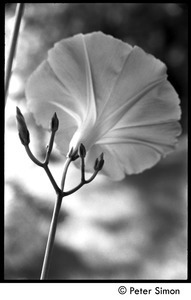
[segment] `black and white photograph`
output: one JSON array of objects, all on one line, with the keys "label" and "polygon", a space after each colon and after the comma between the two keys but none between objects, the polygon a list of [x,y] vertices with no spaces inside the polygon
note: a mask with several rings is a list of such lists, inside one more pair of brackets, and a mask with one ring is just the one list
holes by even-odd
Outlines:
[{"label": "black and white photograph", "polygon": [[[4,281],[11,282],[88,282],[146,282],[159,281],[172,282],[188,280],[187,142],[188,120],[188,8],[186,3],[5,3],[5,122],[4,163],[5,167],[4,226]],[[178,294],[180,290],[174,285],[164,290],[162,285],[157,285],[158,289],[144,292],[132,285],[129,291],[124,284],[118,285],[118,294],[149,294]]]}]

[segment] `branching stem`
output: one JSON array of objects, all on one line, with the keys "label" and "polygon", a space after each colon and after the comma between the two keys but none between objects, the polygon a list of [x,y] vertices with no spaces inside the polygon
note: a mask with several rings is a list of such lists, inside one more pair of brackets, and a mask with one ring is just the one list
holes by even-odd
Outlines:
[{"label": "branching stem", "polygon": [[25,149],[28,155],[33,162],[37,165],[41,167],[42,167],[45,165],[37,159],[32,153],[29,147],[29,145],[25,145]]},{"label": "branching stem", "polygon": [[[52,184],[54,188],[57,195],[57,199],[55,203],[51,222],[48,236],[42,268],[40,280],[46,280],[48,277],[48,272],[49,270],[54,243],[59,214],[62,202],[63,197],[70,195],[74,193],[84,185],[91,182],[96,176],[103,166],[104,161],[103,160],[103,154],[101,159],[97,159],[95,164],[94,171],[93,175],[87,180],[85,178],[85,165],[84,154],[86,150],[84,146],[81,147],[81,156],[80,154],[81,162],[81,182],[74,188],[68,191],[64,191],[66,176],[70,163],[80,157],[77,152],[73,152],[69,153],[65,162],[63,172],[61,183],[61,188],[59,188],[56,182],[49,169],[48,165],[53,145],[55,135],[55,131],[52,130],[51,135],[44,162],[41,162],[34,156],[29,147],[29,141],[26,143],[24,143],[25,148],[28,155],[33,162],[44,169]],[[22,130],[26,124],[23,125],[24,116],[21,124],[21,119],[22,118],[18,119],[20,127],[20,134],[24,134]]]},{"label": "branching stem", "polygon": [[43,163],[38,160],[32,153],[28,145],[26,145],[25,148],[28,155],[33,162],[37,165],[43,168],[44,168],[44,169],[48,176],[55,190],[56,194],[57,194],[62,191],[60,190],[49,169],[48,164],[49,159],[45,159],[45,162]]},{"label": "branching stem", "polygon": [[60,189],[57,184],[55,180],[54,181],[54,177],[53,177],[51,172],[50,171],[48,167],[49,166],[45,164],[43,168],[44,168],[44,169],[47,174],[47,175],[49,178],[55,190],[56,194],[59,194],[60,193]]},{"label": "branching stem", "polygon": [[57,194],[57,200],[55,204],[53,214],[48,237],[45,253],[44,258],[41,275],[40,279],[42,280],[47,279],[49,269],[51,258],[52,251],[53,249],[56,231],[58,220],[60,210],[63,196],[62,190],[63,191],[65,183],[66,175],[68,168],[72,160],[72,158],[70,157],[68,157],[65,163],[64,168],[63,175],[61,183],[61,191],[60,188]]},{"label": "branching stem", "polygon": [[64,192],[63,193],[63,197],[66,196],[70,195],[77,191],[78,190],[84,185],[90,183],[95,178],[99,171],[98,169],[97,171],[95,171],[93,175],[87,180],[83,179],[85,180],[81,180],[80,184],[78,185],[74,188],[68,191]]}]

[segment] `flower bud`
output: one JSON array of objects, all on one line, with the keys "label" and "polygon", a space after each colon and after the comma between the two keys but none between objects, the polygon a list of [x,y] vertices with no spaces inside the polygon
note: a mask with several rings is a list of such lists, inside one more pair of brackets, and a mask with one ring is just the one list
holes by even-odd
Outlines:
[{"label": "flower bud", "polygon": [[94,170],[96,171],[98,166],[99,160],[100,159],[96,158],[94,166]]},{"label": "flower bud", "polygon": [[56,132],[58,130],[59,124],[59,120],[58,120],[56,112],[55,112],[52,118],[51,123],[51,131]]},{"label": "flower bud", "polygon": [[67,155],[67,157],[71,158],[73,162],[75,160],[79,157],[78,153],[78,149],[74,151],[73,152],[73,147],[72,147]]},{"label": "flower bud", "polygon": [[79,149],[79,153],[80,157],[83,157],[83,159],[86,155],[86,151],[85,147],[81,142]]},{"label": "flower bud", "polygon": [[96,171],[100,171],[103,167],[104,164],[103,153],[96,159],[94,167],[95,172]]},{"label": "flower bud", "polygon": [[104,159],[103,159],[99,161],[98,170],[101,171],[103,167],[104,163]]},{"label": "flower bud", "polygon": [[102,159],[103,161],[104,153],[102,152],[99,158],[100,162]]},{"label": "flower bud", "polygon": [[24,146],[28,145],[30,142],[30,138],[29,131],[28,131],[24,117],[21,112],[19,108],[17,106],[16,111],[16,116],[17,124],[19,135],[21,142]]},{"label": "flower bud", "polygon": [[67,156],[68,157],[72,158],[71,157],[73,152],[73,146],[68,153]]}]

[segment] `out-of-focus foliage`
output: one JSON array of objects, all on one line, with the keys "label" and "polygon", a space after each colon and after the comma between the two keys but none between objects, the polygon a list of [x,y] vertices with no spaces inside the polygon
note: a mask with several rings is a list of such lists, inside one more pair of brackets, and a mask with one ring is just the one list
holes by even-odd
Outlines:
[{"label": "out-of-focus foliage", "polygon": [[[33,117],[27,112],[24,91],[26,80],[31,73],[46,56],[48,50],[55,42],[81,32],[86,33],[99,30],[134,45],[136,44],[166,63],[170,81],[174,86],[181,99],[183,135],[187,132],[187,8],[186,4],[168,3],[143,4],[139,3],[75,3],[69,4],[53,3],[26,4],[10,88],[6,111],[6,169],[7,189],[5,203],[6,208],[5,239],[5,279],[38,279],[40,272],[45,245],[52,212],[55,195],[45,174],[30,162],[18,138],[15,122],[15,106],[18,105],[25,114],[31,135],[33,150],[41,159],[47,142],[47,136],[40,126],[35,125]],[[186,138],[182,138],[178,150],[154,168],[139,175],[130,176],[125,180],[119,183],[108,182],[102,177],[63,201],[63,209],[60,217],[50,274],[51,279],[180,279],[186,278],[186,142]],[[7,3],[6,8],[6,58],[9,45],[15,7],[15,3]],[[58,183],[62,174],[63,159],[55,150],[52,161],[52,169]],[[78,172],[74,168],[69,175],[68,188],[78,182]]]}]

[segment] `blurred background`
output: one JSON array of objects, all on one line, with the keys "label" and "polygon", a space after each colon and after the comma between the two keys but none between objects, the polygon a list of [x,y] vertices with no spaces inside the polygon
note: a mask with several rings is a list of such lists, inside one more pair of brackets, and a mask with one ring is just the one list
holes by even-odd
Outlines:
[{"label": "blurred background", "polygon": [[[25,116],[31,135],[31,149],[39,159],[43,160],[49,136],[42,128],[36,125],[32,115],[26,109],[25,84],[29,76],[47,55],[47,51],[58,41],[78,33],[86,33],[100,30],[133,45],[138,45],[167,64],[170,81],[180,96],[182,113],[181,125],[183,129],[177,150],[151,169],[137,175],[127,176],[123,181],[113,182],[101,175],[94,181],[74,194],[64,199],[60,215],[49,278],[61,280],[82,279],[128,279],[187,279],[187,106],[187,91],[188,87],[187,72],[187,53],[188,31],[187,4],[169,3],[71,3],[26,3],[20,32],[16,57],[14,63],[5,113],[5,279],[18,280],[39,279],[47,237],[56,195],[44,171],[31,162],[19,140],[16,128],[15,109],[18,105]],[[11,33],[13,29],[16,3],[7,3],[5,7],[5,64],[9,50]],[[61,180],[64,158],[54,149],[52,154],[50,168],[57,182]],[[72,165],[67,180],[67,189],[74,187],[79,180],[79,171]]]}]

